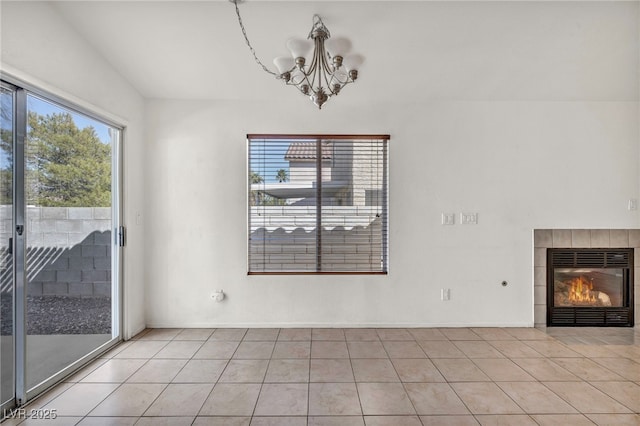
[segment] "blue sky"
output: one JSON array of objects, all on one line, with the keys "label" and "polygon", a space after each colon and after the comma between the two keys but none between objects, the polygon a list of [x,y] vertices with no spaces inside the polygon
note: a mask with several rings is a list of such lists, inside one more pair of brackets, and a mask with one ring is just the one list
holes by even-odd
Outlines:
[{"label": "blue sky", "polygon": [[276,177],[278,169],[285,169],[289,175],[289,162],[284,160],[284,156],[287,151],[291,141],[269,141],[263,144],[253,141],[250,146],[250,171],[259,173],[264,179],[264,183],[273,183],[278,182]]},{"label": "blue sky", "polygon": [[[111,139],[109,135],[109,126],[84,115],[64,108],[48,102],[37,97],[29,95],[27,98],[27,103],[28,111],[34,111],[41,115],[48,115],[56,113],[62,113],[66,112],[71,114],[75,124],[78,128],[83,129],[89,127],[93,127],[99,139],[105,144],[110,144]],[[3,129],[11,129],[12,126],[10,114],[3,114],[0,124]],[[3,91],[2,94],[3,99],[2,108],[11,108],[10,95]],[[7,153],[0,151],[0,168],[7,168]],[[7,98],[4,96],[10,96]]]},{"label": "blue sky", "polygon": [[92,127],[94,128],[99,139],[106,144],[110,143],[109,130],[109,126],[84,115],[63,108],[33,96],[28,96],[27,100],[28,104],[28,110],[37,112],[41,115],[49,115],[55,113],[60,113],[67,112],[71,114],[76,125],[79,129],[83,129],[87,127]]}]

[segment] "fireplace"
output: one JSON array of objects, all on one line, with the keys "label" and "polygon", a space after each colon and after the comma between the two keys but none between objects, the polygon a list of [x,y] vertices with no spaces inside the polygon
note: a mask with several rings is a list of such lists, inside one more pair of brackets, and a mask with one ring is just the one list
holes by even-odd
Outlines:
[{"label": "fireplace", "polygon": [[633,312],[633,249],[551,249],[547,250],[547,326],[634,326]]}]

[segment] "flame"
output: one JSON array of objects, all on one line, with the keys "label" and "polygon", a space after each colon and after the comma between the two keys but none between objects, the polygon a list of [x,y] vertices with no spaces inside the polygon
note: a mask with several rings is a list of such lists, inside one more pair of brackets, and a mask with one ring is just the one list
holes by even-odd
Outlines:
[{"label": "flame", "polygon": [[597,299],[593,291],[593,283],[588,281],[585,277],[580,276],[569,281],[570,288],[569,291],[569,300],[572,302],[592,303],[596,303]]}]

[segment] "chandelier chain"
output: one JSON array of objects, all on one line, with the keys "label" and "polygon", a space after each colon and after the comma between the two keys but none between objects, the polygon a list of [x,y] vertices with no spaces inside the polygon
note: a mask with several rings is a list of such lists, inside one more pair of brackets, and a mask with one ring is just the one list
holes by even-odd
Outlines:
[{"label": "chandelier chain", "polygon": [[331,37],[330,36],[330,33],[328,29],[325,25],[321,18],[318,14],[314,14],[312,20],[312,29],[309,34],[308,38],[311,39],[313,38],[313,34],[314,30],[319,30],[317,29],[323,30],[326,34],[327,38]]},{"label": "chandelier chain", "polygon": [[235,7],[238,20],[240,26],[246,43],[250,50],[257,64],[261,66],[264,71],[268,73],[277,77],[278,74],[268,69],[260,60],[257,55],[248,38],[240,13],[238,5],[238,0],[233,0]]}]

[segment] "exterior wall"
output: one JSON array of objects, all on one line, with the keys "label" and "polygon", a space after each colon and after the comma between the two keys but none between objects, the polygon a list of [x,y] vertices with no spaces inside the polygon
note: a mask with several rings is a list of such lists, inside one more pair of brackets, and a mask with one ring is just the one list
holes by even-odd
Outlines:
[{"label": "exterior wall", "polygon": [[[342,205],[363,206],[367,205],[367,192],[375,191],[379,193],[382,189],[383,172],[382,153],[383,146],[373,142],[369,145],[362,143],[353,143],[341,141],[333,143],[333,161],[324,161],[322,172],[322,181],[335,181],[349,183],[345,190],[335,195],[335,203]],[[291,161],[289,170],[291,183],[315,181],[315,167],[310,161]],[[376,162],[372,162],[372,158],[377,158]]]},{"label": "exterior wall", "polygon": [[[333,143],[333,155],[331,173],[331,180],[336,181],[351,182],[353,178],[353,162],[354,158],[353,153],[353,144],[346,141],[341,141]],[[344,203],[350,205],[353,201],[350,199],[346,199]]]},{"label": "exterior wall", "polygon": [[[27,207],[27,258],[29,283],[28,294],[33,295],[99,296],[111,296],[111,246],[112,240],[110,208],[42,207]],[[0,237],[4,243],[12,236],[11,206],[0,206]],[[5,276],[0,285],[1,290],[7,290],[11,286],[10,276]]]},{"label": "exterior wall", "polygon": [[[314,161],[291,161],[289,164],[289,182],[293,183],[298,182],[307,182],[316,180],[316,169]],[[322,173],[322,180],[323,182],[332,180],[332,163],[323,160]]]},{"label": "exterior wall", "polygon": [[[377,191],[381,193],[383,180],[383,145],[371,143],[370,145],[356,144],[353,147],[353,169],[352,173],[353,179],[352,183],[353,205],[362,206],[367,205],[367,191]],[[371,158],[378,159],[374,164],[371,160]],[[379,201],[381,206],[382,200]]]},{"label": "exterior wall", "polygon": [[547,248],[634,248],[634,283],[630,284],[634,286],[634,320],[636,325],[640,325],[640,230],[636,229],[535,229],[534,234],[534,321],[535,326],[546,327],[547,305],[546,307],[547,287],[546,277],[547,269]]}]

